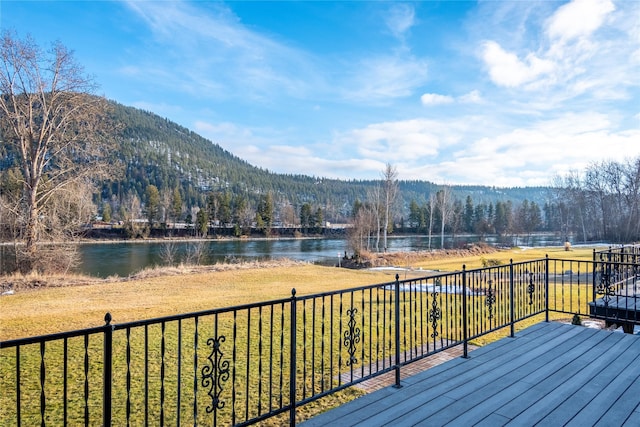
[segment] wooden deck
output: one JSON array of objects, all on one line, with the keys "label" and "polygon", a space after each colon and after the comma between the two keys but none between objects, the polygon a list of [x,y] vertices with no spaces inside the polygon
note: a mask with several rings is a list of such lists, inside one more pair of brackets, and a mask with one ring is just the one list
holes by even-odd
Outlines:
[{"label": "wooden deck", "polygon": [[404,380],[402,388],[388,387],[364,396],[302,423],[303,427],[324,426],[411,426],[415,425],[432,426],[449,425],[456,426],[538,425],[611,426],[640,426],[640,336],[551,322],[538,324],[518,333],[515,338],[505,338],[469,353],[469,359],[457,358]]}]

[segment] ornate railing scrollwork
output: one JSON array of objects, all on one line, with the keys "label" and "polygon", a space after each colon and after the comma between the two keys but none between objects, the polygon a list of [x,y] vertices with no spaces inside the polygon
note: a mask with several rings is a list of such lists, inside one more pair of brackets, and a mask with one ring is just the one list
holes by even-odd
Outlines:
[{"label": "ornate railing scrollwork", "polygon": [[533,305],[533,296],[535,291],[534,274],[530,272],[529,273],[529,284],[527,288],[527,292],[529,296],[529,306]]},{"label": "ornate railing scrollwork", "polygon": [[356,344],[360,342],[361,337],[360,336],[361,332],[360,328],[356,328],[356,321],[355,316],[357,312],[357,308],[347,309],[346,313],[350,317],[347,325],[349,329],[344,332],[344,346],[347,347],[347,351],[349,355],[349,357],[346,362],[346,366],[351,366],[359,361],[355,356],[356,348]]},{"label": "ornate railing scrollwork", "polygon": [[611,296],[615,294],[614,286],[612,286],[611,273],[611,268],[610,264],[606,264],[606,269],[603,263],[603,270],[600,275],[600,278],[599,282],[596,286],[596,293],[604,296],[602,298],[606,307],[611,299]]},{"label": "ornate railing scrollwork", "polygon": [[208,394],[211,398],[211,405],[207,406],[206,411],[208,413],[224,408],[225,404],[220,398],[223,389],[221,384],[227,381],[230,375],[229,368],[229,361],[222,361],[223,354],[220,347],[225,340],[224,335],[216,338],[209,338],[207,341],[207,346],[211,347],[211,353],[207,358],[209,363],[203,367],[201,371],[202,375],[202,379],[201,383],[203,388],[208,388]]},{"label": "ornate railing scrollwork", "polygon": [[440,280],[436,279],[435,285],[433,288],[431,308],[429,311],[429,319],[431,322],[433,332],[429,335],[435,339],[439,334],[437,330],[437,326],[438,322],[441,318],[441,310],[438,306],[437,299],[438,293],[436,290],[436,286],[441,286]]},{"label": "ornate railing scrollwork", "polygon": [[488,317],[490,320],[493,319],[493,309],[496,299],[494,290],[492,288],[493,281],[492,280],[488,280],[488,287],[485,291],[485,305],[487,306],[488,312],[489,313]]}]

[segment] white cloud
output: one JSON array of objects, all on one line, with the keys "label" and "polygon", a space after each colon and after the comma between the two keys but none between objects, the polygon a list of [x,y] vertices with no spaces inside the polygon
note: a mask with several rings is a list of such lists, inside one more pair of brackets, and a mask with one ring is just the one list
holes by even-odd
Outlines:
[{"label": "white cloud", "polygon": [[403,56],[383,56],[374,58],[369,58],[359,62],[351,70],[352,77],[344,84],[345,98],[361,101],[366,100],[383,100],[411,96],[415,89],[423,85],[427,80],[428,69],[426,61],[411,57]]},{"label": "white cloud", "polygon": [[613,2],[609,0],[575,0],[558,8],[556,12],[550,17],[546,24],[546,32],[551,39],[559,39],[563,41],[568,41],[576,38],[588,36],[601,27],[606,18],[609,13],[615,10]]},{"label": "white cloud", "polygon": [[456,102],[468,104],[478,104],[483,102],[480,92],[477,90],[473,90],[473,91],[455,98],[451,96],[447,95],[443,95],[434,93],[426,93],[421,96],[421,103],[426,106],[436,105],[451,104]]},{"label": "white cloud", "polygon": [[[558,8],[545,19],[535,15],[531,19],[527,41],[522,40],[522,29],[511,37],[502,34],[502,41],[491,40],[483,42],[480,47],[480,55],[493,82],[498,86],[527,90],[530,95],[528,102],[542,104],[546,101],[548,107],[557,108],[568,101],[580,96],[586,96],[596,102],[604,100],[627,99],[631,96],[629,92],[630,88],[639,86],[638,79],[628,79],[640,71],[634,53],[638,51],[638,17],[640,13],[637,2],[620,2],[615,5],[609,0],[575,0]],[[540,6],[538,13],[545,12],[549,3]]]},{"label": "white cloud", "polygon": [[483,102],[482,96],[478,90],[474,90],[458,98],[459,102],[473,104],[478,104]]},{"label": "white cloud", "polygon": [[449,104],[454,102],[454,98],[450,96],[431,93],[426,93],[421,96],[421,101],[423,105],[430,105]]},{"label": "white cloud", "polygon": [[554,175],[571,170],[582,170],[590,163],[607,159],[622,161],[629,157],[640,155],[640,147],[636,142],[640,136],[640,129],[632,130],[615,130],[616,124],[606,115],[599,113],[590,113],[580,114],[568,113],[553,119],[540,120],[524,126],[474,140],[463,150],[459,150],[453,154],[452,159],[460,183],[494,183],[499,186],[519,186],[548,185]]},{"label": "white cloud", "polygon": [[298,98],[313,88],[322,88],[324,84],[313,59],[306,53],[245,27],[231,11],[221,3],[213,3],[206,10],[188,2],[147,2],[129,1],[128,5],[147,25],[153,36],[148,45],[148,51],[142,52],[136,60],[141,62],[140,69],[157,68],[160,61],[166,68],[165,76],[145,76],[147,81],[152,80],[155,85],[200,96],[220,98],[233,97],[242,91],[248,99],[268,100],[271,93],[285,93]]},{"label": "white cloud", "polygon": [[554,67],[552,62],[538,57],[532,53],[527,54],[524,60],[520,60],[516,54],[505,51],[499,44],[493,41],[485,41],[482,47],[482,57],[489,70],[490,77],[494,83],[500,86],[513,87],[518,87],[552,71]]},{"label": "white cloud", "polygon": [[459,142],[461,135],[467,127],[467,123],[452,121],[440,121],[424,119],[410,119],[401,121],[376,123],[336,135],[335,140],[336,145],[353,147],[359,156],[376,160],[384,164],[388,162],[402,164],[402,165],[411,164],[422,159],[437,157],[442,150]]},{"label": "white cloud", "polygon": [[399,3],[401,4],[392,4],[392,5],[387,12],[385,22],[391,33],[397,38],[402,39],[404,35],[415,23],[415,11],[412,5]]}]

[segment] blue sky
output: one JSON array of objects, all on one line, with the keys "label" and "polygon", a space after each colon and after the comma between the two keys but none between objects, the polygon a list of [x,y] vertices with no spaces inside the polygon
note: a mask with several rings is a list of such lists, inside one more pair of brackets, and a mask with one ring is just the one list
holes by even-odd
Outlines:
[{"label": "blue sky", "polygon": [[441,184],[473,184],[503,186],[549,185],[555,175],[584,169],[589,163],[605,160],[622,161],[640,155],[640,0],[619,0],[435,2],[327,1],[245,2],[175,1],[1,1],[0,8],[1,29],[13,29],[22,37],[30,33],[42,47],[57,39],[74,51],[77,59],[100,85],[99,93],[120,103],[154,112],[193,130],[250,163],[275,172],[345,179],[379,179],[387,162],[395,166],[401,179],[427,180]]}]

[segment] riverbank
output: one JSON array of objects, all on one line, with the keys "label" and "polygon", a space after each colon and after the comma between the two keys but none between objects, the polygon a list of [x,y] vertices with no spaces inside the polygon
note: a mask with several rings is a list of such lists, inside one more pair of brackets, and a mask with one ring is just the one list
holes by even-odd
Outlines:
[{"label": "riverbank", "polygon": [[[271,261],[150,269],[125,278],[115,277],[104,279],[74,275],[43,276],[37,275],[13,275],[0,277],[0,284],[6,289],[13,289],[12,294],[0,296],[0,340],[45,334],[101,325],[106,312],[110,312],[115,322],[124,322],[290,297],[293,287],[299,296],[366,285],[394,281],[396,270],[352,269],[329,267],[291,260]],[[546,255],[555,258],[591,260],[593,248],[585,247],[567,252],[561,247],[519,248],[474,254],[470,251],[442,251],[436,254],[401,254],[392,253],[378,255],[390,265],[395,256],[398,265],[417,274],[425,270],[444,271],[460,270],[463,264],[469,269],[482,267],[487,262],[505,264],[511,260],[515,262],[542,258]]]},{"label": "riverbank", "polygon": [[[283,258],[274,260],[236,260],[232,262],[224,262],[206,265],[181,264],[177,266],[158,266],[147,268],[125,277],[115,275],[103,278],[78,274],[45,274],[31,273],[26,275],[17,273],[0,276],[0,295],[5,295],[37,289],[77,286],[83,285],[133,281],[162,276],[181,276],[193,274],[202,274],[226,271],[254,269],[263,269],[304,265],[310,263],[303,261]],[[426,251],[375,253],[371,252],[363,252],[358,258],[346,255],[338,262],[340,267],[351,269],[365,269],[377,267],[388,267],[395,266],[408,267],[425,262],[438,260],[491,254],[500,251],[494,247],[484,244],[474,244],[464,249],[449,249]]]},{"label": "riverbank", "polygon": [[[377,253],[365,251],[357,262],[351,255],[339,259],[339,266],[345,269],[364,270],[383,267],[399,267],[404,273],[411,272],[418,275],[425,270],[440,271],[449,271],[458,270],[464,265],[468,268],[476,268],[494,264],[507,263],[511,260],[518,261],[540,258],[550,254],[556,257],[570,257],[581,259],[590,259],[593,249],[588,247],[568,252],[561,247],[499,249],[485,244],[473,244],[463,249],[446,249],[426,251],[396,252]],[[286,268],[313,264],[306,261],[282,258],[271,260],[250,260],[236,259],[231,262],[223,262],[207,265],[196,265],[182,264],[170,267],[164,266],[150,267],[124,277],[115,275],[104,278],[73,273],[63,274],[44,274],[32,273],[24,275],[17,273],[0,276],[0,295],[6,296],[21,292],[25,292],[48,288],[62,288],[78,286],[133,282],[152,278],[185,276],[244,270]],[[328,267],[318,266],[326,274]]]},{"label": "riverbank", "polygon": [[228,263],[221,263],[210,265],[190,265],[184,264],[176,266],[154,267],[145,269],[139,272],[126,277],[112,276],[105,278],[76,274],[40,274],[36,272],[27,274],[14,273],[14,274],[0,276],[0,295],[11,295],[15,293],[46,288],[54,288],[126,282],[162,277],[187,276],[197,274],[205,274],[218,272],[257,269],[279,268],[306,265],[306,262],[286,259],[267,261],[247,261]]}]

